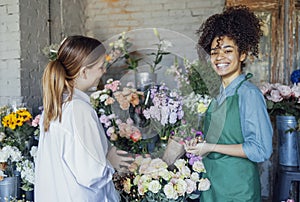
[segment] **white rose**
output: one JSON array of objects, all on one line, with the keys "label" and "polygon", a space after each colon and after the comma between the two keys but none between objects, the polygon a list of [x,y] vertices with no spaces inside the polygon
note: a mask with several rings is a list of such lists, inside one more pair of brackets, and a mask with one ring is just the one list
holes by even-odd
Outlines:
[{"label": "white rose", "polygon": [[176,193],[173,187],[172,183],[169,183],[165,185],[163,190],[164,192],[164,193],[168,199],[175,199],[176,195],[174,194]]},{"label": "white rose", "polygon": [[187,194],[190,194],[197,189],[196,182],[190,179],[185,179],[185,180],[187,184],[187,191],[186,189]]},{"label": "white rose", "polygon": [[159,173],[162,178],[167,181],[171,178],[171,176],[170,172],[166,169],[162,169],[162,171],[161,169]]},{"label": "white rose", "polygon": [[187,190],[187,185],[186,181],[185,181],[182,179],[178,179],[174,187],[175,187],[175,190],[178,194],[180,196],[184,195]]},{"label": "white rose", "polygon": [[186,162],[184,159],[180,159],[176,160],[177,161],[173,164],[179,169],[180,169],[185,166]]},{"label": "white rose", "polygon": [[106,94],[104,94],[100,96],[100,102],[104,102],[109,96]]},{"label": "white rose", "polygon": [[193,172],[191,175],[190,179],[196,182],[197,181],[199,180],[199,174],[197,172]]},{"label": "white rose", "polygon": [[94,99],[98,99],[101,93],[101,91],[95,91],[97,92],[93,92],[90,96],[91,97]]},{"label": "white rose", "polygon": [[191,171],[189,167],[185,166],[184,165],[180,171],[181,175],[185,178],[186,178],[190,177],[191,173]]},{"label": "white rose", "polygon": [[194,162],[194,163],[192,167],[194,171],[199,172],[206,172],[204,165],[202,162],[203,161],[198,161]]},{"label": "white rose", "polygon": [[199,180],[198,190],[201,191],[205,191],[209,189],[211,184],[209,180],[207,178],[203,178]]},{"label": "white rose", "polygon": [[148,190],[154,193],[158,193],[161,188],[161,185],[158,180],[154,180],[150,182],[148,188]]}]

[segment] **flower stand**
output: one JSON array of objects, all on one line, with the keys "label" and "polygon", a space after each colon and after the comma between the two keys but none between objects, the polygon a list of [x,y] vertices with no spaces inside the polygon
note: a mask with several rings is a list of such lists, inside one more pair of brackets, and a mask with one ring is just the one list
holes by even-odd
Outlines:
[{"label": "flower stand", "polygon": [[276,123],[278,134],[278,140],[279,152],[278,150],[279,158],[279,164],[285,166],[293,166],[297,167],[298,165],[298,157],[299,153],[298,146],[298,132],[296,131],[291,130],[296,127],[297,123],[296,118],[293,116],[276,116]]},{"label": "flower stand", "polygon": [[6,177],[1,181],[0,182],[0,202],[3,202],[10,201],[17,198],[17,188],[18,190],[17,183],[17,177]]}]

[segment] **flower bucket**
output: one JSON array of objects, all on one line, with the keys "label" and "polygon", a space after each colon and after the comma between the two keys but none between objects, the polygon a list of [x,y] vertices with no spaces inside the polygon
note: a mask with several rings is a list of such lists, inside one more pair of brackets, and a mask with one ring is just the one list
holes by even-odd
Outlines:
[{"label": "flower bucket", "polygon": [[143,91],[148,89],[151,85],[156,83],[157,78],[157,74],[148,72],[136,72],[135,75],[135,85],[137,89]]},{"label": "flower bucket", "polygon": [[6,177],[1,181],[0,182],[0,202],[12,201],[12,200],[17,198],[17,177]]},{"label": "flower bucket", "polygon": [[298,132],[296,131],[292,131],[286,132],[289,130],[296,127],[297,123],[296,118],[293,116],[276,116],[276,123],[278,135],[278,141],[279,159],[279,163],[280,165],[289,166],[298,166],[298,157],[299,153],[298,146]]}]

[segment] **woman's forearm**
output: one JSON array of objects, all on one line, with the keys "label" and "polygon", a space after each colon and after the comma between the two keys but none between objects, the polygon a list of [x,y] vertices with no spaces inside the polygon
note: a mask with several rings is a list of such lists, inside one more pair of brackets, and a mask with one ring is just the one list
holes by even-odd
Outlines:
[{"label": "woman's forearm", "polygon": [[229,145],[221,144],[208,144],[207,146],[211,148],[211,152],[215,152],[238,157],[247,158],[247,157],[242,148],[242,144],[227,144]]}]

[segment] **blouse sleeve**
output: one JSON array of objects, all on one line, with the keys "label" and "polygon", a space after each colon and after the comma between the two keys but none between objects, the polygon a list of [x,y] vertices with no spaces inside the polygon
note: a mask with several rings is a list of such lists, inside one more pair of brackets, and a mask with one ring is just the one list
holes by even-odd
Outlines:
[{"label": "blouse sleeve", "polygon": [[107,149],[108,147],[106,138],[102,127],[99,123],[98,118],[95,112],[92,107],[85,103],[81,101],[74,101],[72,110],[74,120],[72,121],[74,130],[73,133],[74,136],[72,144],[68,144],[69,146],[65,150],[63,158],[68,167],[71,171],[79,184],[86,187],[93,189],[100,189],[106,185],[106,184],[111,182],[112,175],[114,170],[106,159]]},{"label": "blouse sleeve", "polygon": [[241,96],[240,104],[241,120],[242,129],[244,138],[243,149],[246,155],[251,161],[258,162],[262,162],[268,159],[272,152],[272,142],[273,130],[268,113],[266,108],[266,104],[263,96],[259,90],[255,88],[253,88],[243,92],[243,96]]}]

